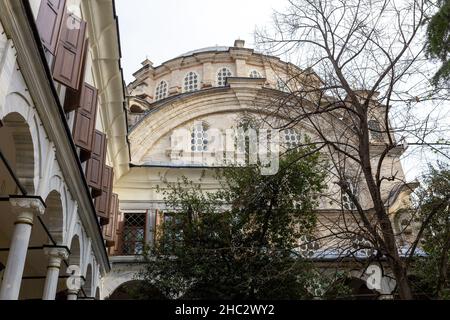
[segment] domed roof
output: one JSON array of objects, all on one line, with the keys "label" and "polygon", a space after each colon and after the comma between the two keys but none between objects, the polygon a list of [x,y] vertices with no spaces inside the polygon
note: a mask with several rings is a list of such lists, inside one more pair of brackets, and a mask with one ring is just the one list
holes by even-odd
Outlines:
[{"label": "domed roof", "polygon": [[225,46],[210,46],[212,47],[207,47],[195,50],[190,51],[178,56],[177,57],[177,58],[190,56],[196,54],[196,53],[209,52],[227,52],[229,49],[229,47]]}]

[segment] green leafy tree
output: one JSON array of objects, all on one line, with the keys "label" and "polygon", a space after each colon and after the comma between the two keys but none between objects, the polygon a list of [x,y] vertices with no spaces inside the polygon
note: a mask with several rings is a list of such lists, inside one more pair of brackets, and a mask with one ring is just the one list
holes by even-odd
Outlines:
[{"label": "green leafy tree", "polygon": [[175,184],[168,184],[168,188],[164,191],[166,204],[169,209],[164,216],[164,224],[158,229],[157,242],[147,251],[145,269],[138,277],[144,279],[143,287],[156,287],[168,298],[209,299],[293,299],[312,298],[317,291],[325,297],[327,290],[322,288],[333,283],[333,278],[320,275],[298,249],[300,237],[313,238],[316,219],[314,211],[318,203],[318,195],[324,187],[324,175],[319,155],[310,147],[289,152],[281,159],[279,172],[272,176],[261,176],[259,166],[234,167],[218,171],[217,178],[222,185],[222,190],[215,192],[202,191],[199,186],[185,178]]},{"label": "green leafy tree", "polygon": [[427,30],[427,51],[430,57],[438,59],[442,62],[442,65],[432,80],[436,84],[443,80],[449,81],[450,77],[450,4],[450,0],[438,0],[436,4],[440,8],[430,19]]},{"label": "green leafy tree", "polygon": [[450,168],[440,164],[439,168],[431,168],[429,176],[426,179],[424,185],[419,192],[420,213],[422,220],[428,221],[421,230],[422,247],[425,252],[426,256],[418,259],[415,263],[414,273],[418,279],[418,291],[434,298],[443,298],[450,299],[449,289],[450,289],[449,275],[450,265],[449,259],[450,251]]}]

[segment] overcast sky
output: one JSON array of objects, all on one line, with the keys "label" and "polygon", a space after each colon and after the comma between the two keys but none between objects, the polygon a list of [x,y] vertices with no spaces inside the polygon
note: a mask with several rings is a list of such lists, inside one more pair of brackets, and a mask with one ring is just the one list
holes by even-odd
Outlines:
[{"label": "overcast sky", "polygon": [[[263,26],[271,23],[273,10],[280,10],[287,6],[287,0],[147,0],[115,0],[117,8],[121,36],[122,54],[122,64],[126,83],[133,81],[132,74],[141,67],[141,62],[147,58],[151,60],[156,66],[183,53],[200,48],[212,46],[231,46],[237,38],[246,40],[246,47],[254,48],[254,33],[256,26]],[[409,179],[413,179],[421,169],[417,168],[419,163],[426,164],[426,158],[428,154],[418,152],[403,161],[405,171]]]},{"label": "overcast sky", "polygon": [[154,0],[116,0],[121,35],[124,75],[127,83],[133,80],[132,74],[140,67],[140,63],[148,57],[156,66],[185,52],[209,46],[231,46],[237,38],[246,40],[246,47],[253,47],[253,34],[256,24],[260,26],[269,23],[271,20],[273,9],[283,8],[287,2],[282,0]]}]

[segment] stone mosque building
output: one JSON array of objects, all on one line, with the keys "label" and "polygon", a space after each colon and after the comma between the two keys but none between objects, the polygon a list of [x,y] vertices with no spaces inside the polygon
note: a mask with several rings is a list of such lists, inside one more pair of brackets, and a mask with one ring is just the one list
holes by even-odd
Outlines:
[{"label": "stone mosque building", "polygon": [[[102,299],[118,297],[120,289],[133,282],[140,267],[140,257],[145,244],[153,245],[156,227],[162,222],[162,214],[166,208],[157,187],[185,176],[199,184],[206,190],[216,190],[219,186],[210,170],[218,165],[195,157],[212,151],[208,130],[212,128],[222,132],[235,127],[243,116],[253,113],[267,94],[285,92],[288,75],[296,67],[275,57],[263,55],[245,46],[244,40],[238,40],[230,47],[211,47],[188,52],[157,66],[147,59],[134,74],[135,80],[125,88],[122,75],[120,41],[114,0],[5,0],[0,2],[0,213],[0,299],[14,300],[19,299]],[[307,128],[293,128],[280,132],[280,139],[286,143],[296,143]],[[393,208],[403,205],[409,191],[401,189],[393,195],[385,193]],[[188,131],[187,148],[176,148],[172,134],[178,130]],[[404,178],[399,152],[392,155],[391,166],[386,171],[396,170]],[[328,212],[339,209],[324,202],[319,209]],[[320,80],[312,73],[308,81],[320,85]],[[373,143],[380,143],[380,137],[374,137]]]}]

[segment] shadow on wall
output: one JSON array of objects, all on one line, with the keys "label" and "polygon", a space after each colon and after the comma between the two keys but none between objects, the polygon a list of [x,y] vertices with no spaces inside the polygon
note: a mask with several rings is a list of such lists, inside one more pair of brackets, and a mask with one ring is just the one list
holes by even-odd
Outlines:
[{"label": "shadow on wall", "polygon": [[167,299],[160,290],[153,286],[148,286],[145,282],[137,280],[133,280],[125,283],[118,287],[106,300],[167,300]]}]

